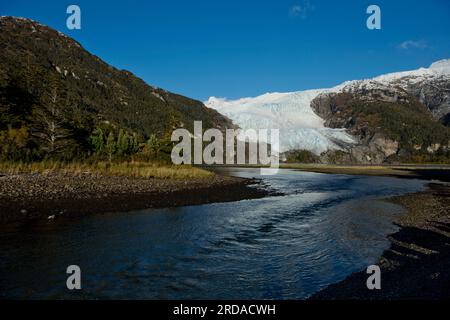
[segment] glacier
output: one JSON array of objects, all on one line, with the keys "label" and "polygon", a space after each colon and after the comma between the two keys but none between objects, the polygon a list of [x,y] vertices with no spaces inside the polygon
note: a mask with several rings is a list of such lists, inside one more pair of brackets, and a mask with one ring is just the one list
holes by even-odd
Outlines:
[{"label": "glacier", "polygon": [[388,86],[393,83],[397,86],[406,86],[410,84],[442,77],[450,77],[450,59],[432,63],[429,68],[422,68],[415,70],[392,73],[383,75],[370,79],[347,81],[332,88],[318,89],[284,93],[268,93],[255,97],[250,97],[233,100],[211,96],[204,104],[208,107],[214,109],[232,120],[234,124],[243,129],[280,129],[280,152],[292,150],[308,150],[318,155],[330,150],[340,150],[357,143],[357,139],[352,136],[343,129],[328,128],[324,126],[324,120],[317,115],[310,106],[313,99],[324,93],[350,92],[362,87],[367,89]]}]

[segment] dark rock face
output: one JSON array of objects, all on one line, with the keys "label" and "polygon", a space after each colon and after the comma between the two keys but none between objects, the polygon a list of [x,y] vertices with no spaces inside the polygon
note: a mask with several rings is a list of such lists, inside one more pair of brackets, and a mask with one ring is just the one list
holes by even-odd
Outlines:
[{"label": "dark rock face", "polygon": [[446,126],[449,127],[450,125],[450,113],[448,114],[441,119],[442,123]]},{"label": "dark rock face", "polygon": [[321,163],[342,164],[380,164],[385,162],[392,155],[398,153],[398,142],[396,141],[384,138],[375,138],[375,142],[371,141],[366,144],[359,144],[350,148],[345,151],[329,151],[321,156]]},{"label": "dark rock face", "polygon": [[[429,108],[425,106],[411,94],[402,89],[378,85],[374,86],[369,83],[369,85],[359,85],[344,89],[342,93],[331,93],[321,94],[312,101],[311,106],[318,115],[325,120],[325,126],[333,128],[344,128],[358,140],[358,144],[336,151],[329,151],[321,155],[321,161],[325,163],[354,164],[380,164],[384,162],[407,162],[416,159],[430,159],[439,155],[448,161],[449,153],[450,130],[442,125]],[[442,105],[434,109],[443,112]]]},{"label": "dark rock face", "polygon": [[447,79],[438,79],[423,84],[419,84],[421,83],[411,85],[407,90],[416,97],[429,109],[432,114],[434,119],[441,121],[444,125],[449,126],[450,112],[450,81]]},{"label": "dark rock face", "polygon": [[[325,126],[332,128],[346,128],[348,132],[357,137],[359,143],[355,146],[348,148],[346,152],[338,151],[329,151],[321,157],[322,161],[326,163],[338,163],[343,164],[348,163],[359,164],[381,163],[388,157],[397,153],[399,146],[399,142],[386,137],[380,133],[373,133],[372,129],[368,123],[359,121],[358,116],[352,108],[356,93],[343,92],[345,93],[340,93],[322,94],[312,101],[311,106],[316,113],[325,120]],[[391,94],[387,95],[381,92],[365,92],[358,92],[358,96],[363,100],[370,101],[374,100],[373,96],[380,97],[388,97],[388,101],[392,101],[399,96]]]},{"label": "dark rock face", "polygon": [[349,129],[352,127],[354,120],[349,113],[349,103],[353,98],[352,94],[346,93],[342,93],[338,94],[334,93],[328,94],[321,94],[312,101],[311,104],[312,109],[323,119],[325,120],[325,126],[331,128],[344,128]]}]

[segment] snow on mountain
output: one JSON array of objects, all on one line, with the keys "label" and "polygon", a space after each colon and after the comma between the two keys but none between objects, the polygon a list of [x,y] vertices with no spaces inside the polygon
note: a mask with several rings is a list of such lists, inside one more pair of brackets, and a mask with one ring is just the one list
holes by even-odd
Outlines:
[{"label": "snow on mountain", "polygon": [[378,76],[370,80],[380,82],[390,82],[398,80],[402,78],[408,79],[421,80],[425,78],[442,76],[446,76],[450,74],[450,59],[445,60],[441,60],[431,64],[429,68],[420,68],[416,70],[399,72],[391,73],[383,75]]},{"label": "snow on mountain", "polygon": [[378,76],[371,79],[358,80],[348,81],[334,88],[336,89],[346,91],[353,91],[359,88],[370,89],[374,88],[394,86],[402,89],[407,90],[413,85],[445,79],[450,79],[450,59],[444,59],[431,64],[429,68],[420,68],[415,70],[391,73]]},{"label": "snow on mountain", "polygon": [[450,59],[444,59],[440,60],[431,64],[429,68],[431,70],[436,74],[442,74],[449,75],[450,73]]},{"label": "snow on mountain", "polygon": [[312,100],[322,93],[343,92],[352,92],[362,89],[370,89],[394,86],[405,90],[410,86],[418,83],[427,82],[443,78],[450,78],[450,59],[435,62],[428,68],[421,68],[416,70],[386,74],[371,79],[347,81],[333,88],[301,91],[286,93],[267,93],[260,96],[230,100],[223,98],[211,97],[204,103],[209,107],[228,117],[242,129],[280,129],[280,152],[297,149],[306,149],[318,155],[329,150],[338,150],[356,143],[356,140],[343,129],[333,129],[324,127],[324,120],[314,113],[310,105]]}]

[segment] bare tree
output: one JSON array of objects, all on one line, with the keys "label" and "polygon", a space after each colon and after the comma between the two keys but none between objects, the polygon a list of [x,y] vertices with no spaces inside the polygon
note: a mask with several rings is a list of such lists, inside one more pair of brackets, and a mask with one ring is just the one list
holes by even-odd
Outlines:
[{"label": "bare tree", "polygon": [[61,100],[60,90],[61,92],[59,79],[52,77],[49,82],[48,88],[43,96],[41,104],[42,104],[42,108],[36,108],[33,114],[35,126],[32,134],[40,140],[40,149],[49,155],[53,155],[62,152],[70,143],[68,141],[71,135],[70,131],[64,127],[65,119],[61,106]]}]

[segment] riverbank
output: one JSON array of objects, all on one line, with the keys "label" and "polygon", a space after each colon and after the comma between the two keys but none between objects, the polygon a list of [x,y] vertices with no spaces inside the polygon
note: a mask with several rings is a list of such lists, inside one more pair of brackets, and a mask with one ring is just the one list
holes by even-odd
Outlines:
[{"label": "riverbank", "polygon": [[280,164],[281,168],[310,172],[330,174],[366,175],[369,176],[380,176],[415,179],[432,180],[437,180],[450,182],[450,165],[332,165],[310,164]]},{"label": "riverbank", "polygon": [[71,217],[97,213],[122,212],[141,209],[171,207],[258,198],[266,196],[270,193],[261,185],[259,180],[243,179],[210,173],[206,177],[167,179],[137,176],[108,175],[96,173],[64,171],[37,172],[0,173],[0,223],[23,222],[32,220],[55,219],[62,217]]},{"label": "riverbank", "polygon": [[316,300],[367,299],[446,299],[450,298],[450,184],[430,184],[429,189],[423,192],[391,198],[388,200],[406,207],[407,212],[400,217],[396,223],[400,227],[399,231],[389,236],[391,247],[385,251],[377,263],[381,269],[381,290],[367,290],[366,281],[368,276],[364,270],[353,274],[341,282],[331,285],[314,295],[309,299]]}]

